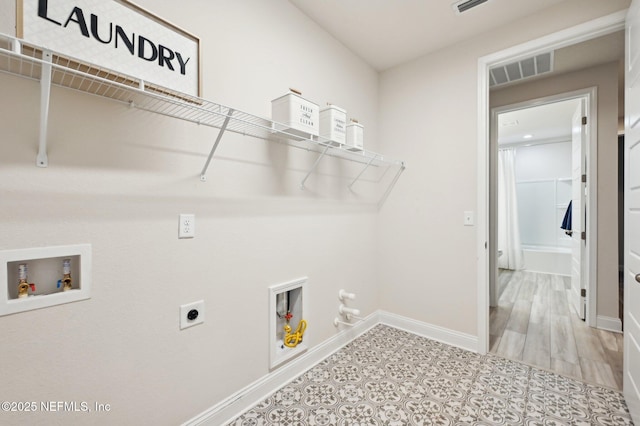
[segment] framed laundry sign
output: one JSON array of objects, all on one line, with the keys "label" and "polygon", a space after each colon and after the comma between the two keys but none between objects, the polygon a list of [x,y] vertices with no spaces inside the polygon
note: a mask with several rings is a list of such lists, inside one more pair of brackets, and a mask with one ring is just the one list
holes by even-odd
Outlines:
[{"label": "framed laundry sign", "polygon": [[17,11],[16,36],[28,43],[48,49],[77,61],[109,69],[165,88],[195,96],[200,96],[200,41],[197,37],[142,8],[126,0],[17,0]]}]

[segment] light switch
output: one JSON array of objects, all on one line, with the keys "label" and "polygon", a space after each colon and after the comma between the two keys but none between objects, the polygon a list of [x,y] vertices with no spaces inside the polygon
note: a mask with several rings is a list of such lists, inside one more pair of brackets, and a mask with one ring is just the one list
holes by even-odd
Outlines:
[{"label": "light switch", "polygon": [[465,211],[464,214],[464,226],[473,226],[474,224],[474,212],[472,211]]}]

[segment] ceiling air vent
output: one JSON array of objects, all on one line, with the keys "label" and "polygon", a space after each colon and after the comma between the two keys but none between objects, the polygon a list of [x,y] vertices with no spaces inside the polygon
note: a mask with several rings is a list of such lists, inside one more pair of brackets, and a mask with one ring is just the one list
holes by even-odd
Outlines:
[{"label": "ceiling air vent", "polygon": [[494,87],[521,80],[526,79],[553,71],[553,52],[549,52],[501,66],[494,67],[490,69],[490,87]]},{"label": "ceiling air vent", "polygon": [[470,9],[480,5],[489,1],[490,0],[464,0],[454,3],[453,6],[454,10],[459,14],[469,10]]}]

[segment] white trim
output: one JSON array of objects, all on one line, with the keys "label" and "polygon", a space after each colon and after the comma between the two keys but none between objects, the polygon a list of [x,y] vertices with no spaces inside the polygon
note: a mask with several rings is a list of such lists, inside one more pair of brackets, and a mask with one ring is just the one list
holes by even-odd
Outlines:
[{"label": "white trim", "polygon": [[622,333],[622,321],[618,318],[610,317],[598,315],[597,317],[596,326],[599,329],[605,330],[613,332]]},{"label": "white trim", "polygon": [[488,78],[490,59],[480,58],[478,65],[478,115],[477,119],[478,135],[477,180],[478,184],[477,197],[477,239],[476,243],[478,284],[477,309],[478,336],[477,351],[483,355],[489,351],[489,326],[490,278],[488,241],[489,231],[489,193],[488,189],[489,179],[489,142],[490,138],[489,129],[489,82]]},{"label": "white trim", "polygon": [[[489,67],[497,66],[538,54],[547,51],[569,46],[619,31],[624,30],[624,24],[627,10],[623,10],[602,17],[523,43],[485,56],[478,59],[481,65],[486,64],[487,66],[483,73],[487,74]],[[488,79],[481,82],[488,88]],[[481,67],[479,71],[485,67]]]},{"label": "white trim", "polygon": [[471,335],[442,327],[415,320],[385,311],[379,311],[380,319],[381,323],[419,335],[434,340],[474,352],[477,352],[478,340],[476,336]]},{"label": "white trim", "polygon": [[373,327],[379,324],[384,324],[454,346],[475,352],[478,339],[474,336],[382,311],[376,311],[351,327],[343,330],[333,337],[310,349],[304,354],[288,363],[286,368],[281,368],[273,371],[184,423],[182,426],[215,426],[229,422],[260,402],[274,392]]},{"label": "white trim", "polygon": [[379,323],[379,312],[375,312],[356,324],[352,327],[341,331],[333,337],[310,349],[287,364],[285,368],[276,369],[203,412],[184,423],[183,426],[192,426],[201,425],[216,426],[227,423],[264,399],[269,395],[307,370],[344,346]]},{"label": "white trim", "polygon": [[[477,251],[478,263],[477,267],[478,291],[477,305],[478,337],[478,353],[488,352],[489,334],[489,256],[488,243],[489,221],[489,192],[488,188],[489,178],[489,131],[488,124],[490,123],[488,71],[490,67],[502,64],[543,51],[567,46],[624,29],[626,10],[617,12],[504,50],[478,58],[478,114],[477,121],[478,143],[477,179],[478,183],[478,214]],[[589,275],[590,279],[588,291],[592,291],[591,281],[595,280],[596,274],[595,231],[589,226],[592,243],[589,248],[591,258]],[[594,319],[594,313],[589,311],[587,316]],[[589,167],[592,171],[596,165],[592,162]],[[595,309],[595,303],[591,303],[591,310]],[[597,211],[592,209],[592,215],[597,215]],[[596,108],[591,110],[592,114],[596,112]]]},{"label": "white trim", "polygon": [[587,136],[589,145],[586,150],[586,160],[587,164],[586,169],[587,181],[586,185],[588,197],[587,202],[586,238],[585,251],[587,265],[586,276],[582,278],[586,280],[587,297],[586,312],[586,316],[585,320],[587,325],[592,327],[597,324],[597,296],[598,292],[597,279],[597,233],[597,226],[598,212],[597,205],[598,192],[597,188],[598,178],[598,154],[598,100],[597,87],[592,87],[586,104],[588,120],[590,120],[587,126],[588,135]]}]

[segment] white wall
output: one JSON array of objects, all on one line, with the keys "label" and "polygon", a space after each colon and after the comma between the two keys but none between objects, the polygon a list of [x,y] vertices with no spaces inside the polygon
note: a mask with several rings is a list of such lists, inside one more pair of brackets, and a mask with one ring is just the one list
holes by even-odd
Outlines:
[{"label": "white wall", "polygon": [[542,180],[571,178],[571,163],[572,159],[571,142],[564,142],[525,146],[520,146],[516,148],[516,181],[521,182],[521,181]]},{"label": "white wall", "polygon": [[[327,158],[307,182],[308,191],[301,191],[298,185],[317,156],[280,145],[237,135],[226,135],[211,165],[206,184],[198,176],[217,132],[209,129],[142,112],[102,99],[57,88],[52,91],[49,139],[49,169],[35,168],[39,89],[38,83],[0,74],[0,204],[0,250],[90,242],[93,248],[93,292],[91,300],[0,318],[1,347],[0,356],[0,401],[83,401],[107,403],[112,407],[110,414],[43,413],[16,415],[1,413],[1,424],[180,424],[268,373],[268,286],[308,275],[307,343],[312,347],[337,333],[332,323],[338,308],[337,292],[341,287],[358,294],[357,305],[365,316],[378,308],[376,245],[378,186],[367,176],[349,192],[345,187],[361,167]],[[270,100],[295,87],[320,105],[328,101],[345,108],[365,126],[365,145],[377,148],[377,73],[317,27],[286,0],[205,1],[184,2],[140,0],[140,4],[201,37],[204,97],[263,116],[270,115]],[[206,323],[184,331],[178,329],[178,305],[201,299],[206,303]],[[177,240],[178,213],[195,213],[197,234],[194,240]]]},{"label": "white wall", "polygon": [[410,159],[408,168],[380,214],[379,225],[381,236],[379,253],[381,286],[381,307],[392,312],[473,335],[477,335],[477,282],[476,227],[463,227],[463,211],[476,209],[477,189],[477,59],[512,46],[627,7],[628,1],[585,1],[569,0],[549,9],[465,42],[442,50],[382,73],[380,83],[381,150],[397,152],[397,156]]},{"label": "white wall", "polygon": [[[112,405],[110,414],[39,414],[19,416],[3,413],[4,424],[174,424],[187,420],[268,372],[267,317],[267,286],[304,275],[309,276],[308,342],[312,347],[332,336],[338,288],[358,292],[358,306],[365,315],[378,308],[470,334],[476,334],[476,228],[462,226],[462,211],[476,208],[476,70],[478,56],[626,7],[628,1],[566,1],[553,9],[391,70],[378,75],[284,0],[232,0],[183,2],[138,0],[139,4],[201,36],[204,97],[260,115],[269,115],[269,100],[296,86],[317,103],[332,102],[345,108],[365,125],[365,144],[391,156],[412,160],[379,215],[376,209],[380,185],[359,182],[354,194],[344,189],[355,168],[333,161],[324,162],[308,183],[309,191],[299,192],[298,185],[315,156],[233,134],[225,138],[211,166],[208,184],[197,179],[216,132],[137,111],[95,97],[53,89],[50,128],[49,169],[34,168],[37,136],[38,84],[0,74],[0,124],[3,131],[0,146],[0,249],[90,242],[93,247],[94,272],[92,300],[0,318],[3,349],[0,353],[0,399],[22,401],[95,401]],[[205,298],[208,322],[184,332],[178,330],[178,305]],[[196,213],[196,239],[176,240],[177,214],[184,212]]]},{"label": "white wall", "polygon": [[[571,142],[561,142],[548,144],[528,146],[520,146],[516,148],[515,176],[521,241],[524,246],[559,247],[570,247],[571,240],[560,227],[562,223],[566,209],[571,199],[571,187],[572,147]],[[525,260],[525,268],[532,271],[531,264]],[[570,264],[567,262],[567,269],[570,270]]]},{"label": "white wall", "polygon": [[4,1],[2,5],[0,5],[0,11],[3,13],[0,13],[0,33],[9,34],[7,35],[16,36],[16,1]]}]

